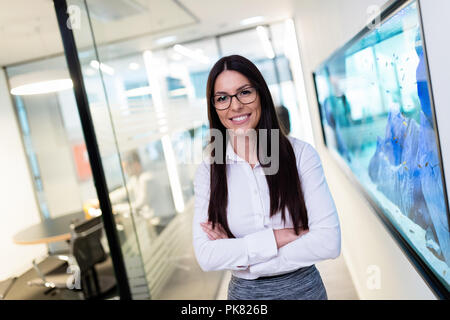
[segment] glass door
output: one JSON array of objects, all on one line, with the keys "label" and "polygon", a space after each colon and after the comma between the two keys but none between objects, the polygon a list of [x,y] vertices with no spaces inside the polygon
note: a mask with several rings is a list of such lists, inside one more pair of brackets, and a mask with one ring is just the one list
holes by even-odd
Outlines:
[{"label": "glass door", "polygon": [[[77,49],[76,53],[89,111],[91,118],[83,121],[91,121],[94,129],[107,189],[107,201],[111,208],[115,232],[117,233],[132,299],[215,299],[223,275],[222,271],[204,273],[196,262],[192,245],[193,191],[193,182],[195,170],[201,155],[207,123],[205,94],[197,89],[196,82],[204,78],[218,56],[214,45],[205,40],[201,47],[213,49],[205,53],[188,49],[206,58],[183,62],[173,49],[158,49],[158,40],[166,45],[172,39],[162,37],[165,31],[195,23],[195,19],[174,1],[167,1],[148,7],[154,2],[140,1],[67,0],[67,12],[71,15],[64,27],[70,29]],[[100,205],[94,201],[87,201],[85,206],[95,208]]]}]

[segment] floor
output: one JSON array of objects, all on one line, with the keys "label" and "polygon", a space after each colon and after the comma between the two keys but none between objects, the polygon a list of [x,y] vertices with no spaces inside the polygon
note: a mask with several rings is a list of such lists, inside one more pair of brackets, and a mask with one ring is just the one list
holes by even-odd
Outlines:
[{"label": "floor", "polygon": [[218,293],[218,289],[219,289],[226,271],[220,271],[206,272],[202,271],[197,262],[192,244],[189,242],[186,249],[186,253],[183,257],[177,264],[177,267],[162,291],[161,295],[156,299],[161,300],[214,300]]},{"label": "floor", "polygon": [[[328,299],[331,300],[359,300],[356,290],[354,286],[342,253],[337,259],[324,261],[316,264],[316,266],[320,273],[327,291]],[[227,291],[229,282],[232,274],[228,271],[225,274],[217,295],[217,300],[227,300]]]},{"label": "floor", "polygon": [[[228,285],[231,275],[230,271],[208,272],[203,272],[199,267],[195,259],[192,251],[187,253],[188,259],[184,260],[178,271],[173,274],[162,295],[157,299],[168,300],[190,299],[197,300],[207,300],[216,298],[218,300],[226,300]],[[324,261],[316,264],[324,283],[330,300],[359,300],[342,253],[337,259]],[[63,300],[82,299],[82,296],[78,293],[65,290],[49,290],[45,288],[27,286],[26,282],[37,276],[34,270],[30,270],[18,279],[7,295],[6,299],[16,299]],[[113,275],[111,261],[110,259],[97,267],[100,274]],[[45,272],[54,268],[61,263],[52,259],[48,259],[40,264],[40,268]],[[117,292],[114,291],[103,298],[106,299],[117,299]]]},{"label": "floor", "polygon": [[[39,286],[28,286],[28,281],[38,278],[36,271],[32,268],[16,279],[6,295],[5,300],[80,300],[85,299],[80,291],[76,291],[64,289],[51,289]],[[53,257],[48,257],[45,260],[38,264],[40,270],[45,274],[52,272],[64,274],[68,266],[64,262]],[[104,262],[96,265],[97,274],[102,278],[115,279],[111,259],[109,258]],[[117,288],[107,289],[107,293],[101,298],[105,299],[109,299],[117,296]]]}]

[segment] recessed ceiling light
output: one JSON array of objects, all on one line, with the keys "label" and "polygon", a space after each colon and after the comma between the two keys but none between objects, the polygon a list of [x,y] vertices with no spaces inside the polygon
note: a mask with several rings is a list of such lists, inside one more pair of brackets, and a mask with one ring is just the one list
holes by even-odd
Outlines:
[{"label": "recessed ceiling light", "polygon": [[253,17],[247,18],[240,21],[240,24],[243,25],[247,25],[259,23],[263,21],[264,19],[264,17],[262,16],[255,16]]},{"label": "recessed ceiling light", "polygon": [[210,63],[210,59],[206,56],[188,48],[182,45],[178,44],[176,44],[173,48],[176,52],[184,56],[188,57],[201,63],[208,64]]},{"label": "recessed ceiling light", "polygon": [[168,37],[163,37],[156,40],[155,41],[156,44],[161,45],[167,44],[175,41],[176,40],[176,36],[166,36]]},{"label": "recessed ceiling light", "polygon": [[72,88],[73,84],[71,79],[56,79],[54,80],[44,81],[31,83],[19,86],[11,89],[11,94],[16,95],[29,95],[42,94],[61,91]]}]

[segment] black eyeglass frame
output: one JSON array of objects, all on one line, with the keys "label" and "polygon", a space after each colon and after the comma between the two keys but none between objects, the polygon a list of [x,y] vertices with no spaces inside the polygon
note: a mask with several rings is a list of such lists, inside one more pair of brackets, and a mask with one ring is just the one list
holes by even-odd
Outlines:
[{"label": "black eyeglass frame", "polygon": [[[245,87],[240,90],[236,94],[232,95],[225,94],[219,95],[213,95],[211,98],[211,102],[213,107],[217,110],[221,111],[226,110],[231,106],[232,98],[235,97],[240,103],[244,104],[248,104],[253,103],[256,99],[258,94],[258,90],[256,86],[248,86],[246,87]],[[250,88],[255,90],[256,96],[255,94],[255,98],[253,101],[245,103],[241,101],[238,97],[239,94],[246,90],[250,89]],[[221,109],[223,108],[218,108],[215,106],[214,97],[216,97],[217,96],[228,96],[230,99],[228,107]]]}]

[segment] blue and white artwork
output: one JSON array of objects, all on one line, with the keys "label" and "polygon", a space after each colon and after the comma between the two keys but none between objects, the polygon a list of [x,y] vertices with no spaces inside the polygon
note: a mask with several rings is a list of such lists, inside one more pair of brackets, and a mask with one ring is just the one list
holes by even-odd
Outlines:
[{"label": "blue and white artwork", "polygon": [[376,203],[386,217],[440,281],[448,290],[450,281],[450,242],[448,210],[444,190],[436,130],[433,118],[418,10],[416,1],[412,1],[378,26],[333,56],[316,70],[315,79],[326,144],[343,158],[363,187]]}]

